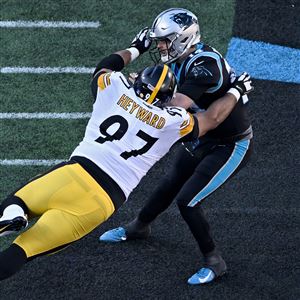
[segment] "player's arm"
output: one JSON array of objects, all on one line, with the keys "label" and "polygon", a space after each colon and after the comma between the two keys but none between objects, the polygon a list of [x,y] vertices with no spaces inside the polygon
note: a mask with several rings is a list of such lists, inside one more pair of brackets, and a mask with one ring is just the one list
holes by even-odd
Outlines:
[{"label": "player's arm", "polygon": [[249,93],[253,90],[252,82],[250,77],[248,73],[243,73],[233,82],[232,86],[224,96],[220,98],[216,101],[211,104],[206,111],[196,113],[195,115],[198,121],[199,132],[199,136],[203,136],[206,132],[215,128],[226,119],[242,96]]},{"label": "player's arm", "polygon": [[126,50],[122,50],[125,52],[123,55],[121,50],[121,55],[116,53],[115,53],[103,58],[98,64],[93,74],[93,77],[91,83],[91,89],[94,100],[95,100],[97,96],[98,86],[98,82],[100,81],[104,83],[106,74],[112,71],[120,71],[124,68],[125,64],[126,55],[131,55],[126,53]]},{"label": "player's arm", "polygon": [[99,72],[121,71],[127,65],[149,49],[151,45],[151,41],[147,38],[147,33],[149,29],[146,27],[139,32],[135,37],[128,48],[123,50],[118,51],[101,60],[98,64],[94,72],[93,77]]},{"label": "player's arm", "polygon": [[213,58],[209,57],[201,56],[194,61],[190,66],[187,72],[186,77],[184,83],[180,87],[171,102],[171,105],[183,107],[183,108],[187,109],[191,107],[196,103],[201,104],[199,102],[202,96],[205,92],[211,88],[221,85],[223,80],[222,71],[220,68],[217,60]]},{"label": "player's arm", "polygon": [[144,28],[137,34],[131,43],[129,48],[122,50],[116,52],[102,59],[97,65],[93,73],[93,77],[91,85],[92,91],[95,100],[97,91],[98,86],[97,85],[98,78],[104,73],[115,71],[120,71],[126,66],[140,55],[148,50],[151,44],[151,42],[147,37],[148,28]]},{"label": "player's arm", "polygon": [[174,96],[172,100],[170,101],[170,105],[175,106],[182,107],[186,109],[187,109],[193,106],[194,102],[191,98],[181,93],[177,92]]}]

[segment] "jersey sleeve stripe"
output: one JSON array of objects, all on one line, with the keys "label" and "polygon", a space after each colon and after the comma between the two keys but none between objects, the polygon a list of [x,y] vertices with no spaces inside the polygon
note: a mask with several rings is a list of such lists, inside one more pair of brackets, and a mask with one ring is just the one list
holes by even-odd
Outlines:
[{"label": "jersey sleeve stripe", "polygon": [[189,119],[184,121],[181,125],[180,129],[180,133],[181,137],[185,136],[191,132],[192,132],[195,124],[194,125],[195,120],[194,122],[194,118],[189,112],[189,117],[190,117]]},{"label": "jersey sleeve stripe", "polygon": [[162,73],[155,87],[148,100],[147,99],[147,103],[152,104],[152,103],[154,100],[158,92],[161,87],[161,86],[165,79],[168,71],[168,67],[165,65],[164,65]]},{"label": "jersey sleeve stripe", "polygon": [[105,73],[101,74],[98,78],[98,82],[97,80],[98,86],[101,89],[99,90],[103,90],[109,85],[110,85],[111,81],[110,83],[110,73]]},{"label": "jersey sleeve stripe", "polygon": [[104,80],[105,80],[105,83],[106,87],[110,85],[111,83],[110,78],[111,74],[109,73],[107,73]]},{"label": "jersey sleeve stripe", "polygon": [[98,86],[100,89],[100,90],[104,90],[105,88],[104,78],[106,74],[107,73],[101,74],[98,78],[98,82],[97,80]]}]

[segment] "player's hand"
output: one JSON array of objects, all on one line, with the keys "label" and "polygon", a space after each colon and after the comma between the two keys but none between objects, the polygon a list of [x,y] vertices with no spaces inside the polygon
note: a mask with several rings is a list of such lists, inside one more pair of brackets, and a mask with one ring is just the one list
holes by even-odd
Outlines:
[{"label": "player's hand", "polygon": [[232,84],[232,88],[236,89],[239,92],[240,96],[243,96],[249,93],[254,90],[254,88],[252,84],[251,78],[249,74],[245,72],[243,72],[240,76],[236,78]]},{"label": "player's hand", "polygon": [[130,73],[128,77],[128,79],[133,85],[138,76],[138,73],[137,73],[133,72],[135,73]]},{"label": "player's hand", "polygon": [[138,49],[139,53],[142,54],[147,51],[150,47],[151,45],[151,41],[148,37],[148,33],[149,29],[148,27],[145,27],[137,34],[131,43],[130,47],[136,47],[134,48]]}]

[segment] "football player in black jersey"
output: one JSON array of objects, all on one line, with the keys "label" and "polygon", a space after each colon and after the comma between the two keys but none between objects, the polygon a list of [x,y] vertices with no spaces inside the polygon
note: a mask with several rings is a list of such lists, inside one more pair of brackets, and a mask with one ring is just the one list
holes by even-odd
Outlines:
[{"label": "football player in black jersey", "polygon": [[[174,201],[176,201],[181,214],[188,225],[199,246],[204,258],[204,266],[187,280],[189,284],[197,284],[208,283],[221,276],[226,272],[227,267],[214,240],[202,207],[203,201],[235,174],[248,162],[252,146],[252,128],[248,116],[246,103],[249,99],[245,95],[235,108],[225,120],[194,143],[187,143],[182,146],[178,153],[173,167],[161,182],[134,220],[124,226],[109,231],[100,236],[100,241],[115,242],[147,237],[150,233],[150,223]],[[146,28],[138,34],[132,45],[139,49],[137,56],[149,50],[151,41],[155,46],[150,52],[151,56],[158,61],[168,64],[174,72],[177,80],[178,88],[173,104],[192,110],[206,110],[208,106],[225,93],[236,76],[233,70],[218,51],[200,41],[200,32],[197,17],[191,12],[185,9],[177,8],[171,8],[158,15],[154,21],[150,29]]]}]

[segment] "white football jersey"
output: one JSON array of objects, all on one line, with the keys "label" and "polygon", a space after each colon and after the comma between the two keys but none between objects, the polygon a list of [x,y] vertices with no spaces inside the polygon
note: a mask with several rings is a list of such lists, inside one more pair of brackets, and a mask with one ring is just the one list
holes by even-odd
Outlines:
[{"label": "white football jersey", "polygon": [[84,139],[74,151],[71,156],[82,156],[92,161],[111,177],[120,187],[124,192],[127,198],[132,190],[137,186],[141,179],[155,163],[167,153],[172,145],[178,140],[192,131],[194,127],[194,117],[184,109],[177,107],[160,108],[149,104],[137,97],[133,88],[129,86],[126,78],[119,72],[113,72],[111,73],[104,73],[99,76],[97,97],[93,107],[92,115],[87,126]]}]

